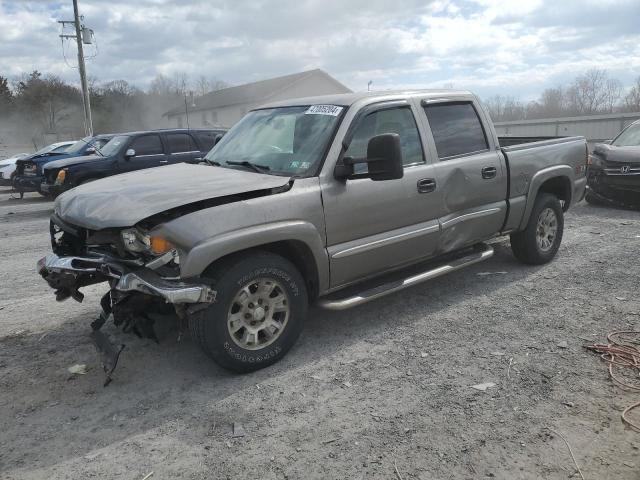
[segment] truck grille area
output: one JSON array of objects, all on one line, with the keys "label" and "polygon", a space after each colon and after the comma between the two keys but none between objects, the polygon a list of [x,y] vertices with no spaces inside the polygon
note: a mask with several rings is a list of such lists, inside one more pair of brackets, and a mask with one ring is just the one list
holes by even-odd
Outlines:
[{"label": "truck grille area", "polygon": [[47,184],[54,184],[56,180],[58,172],[58,170],[45,169],[44,172],[45,176],[45,180]]},{"label": "truck grille area", "polygon": [[86,246],[87,230],[70,225],[60,219],[57,215],[53,214],[50,219],[50,229],[51,241],[53,252],[59,255],[83,255],[86,251]]}]

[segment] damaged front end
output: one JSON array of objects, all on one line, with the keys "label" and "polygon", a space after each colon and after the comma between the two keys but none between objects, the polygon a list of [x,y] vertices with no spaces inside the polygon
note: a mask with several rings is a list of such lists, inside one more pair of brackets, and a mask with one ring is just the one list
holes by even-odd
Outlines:
[{"label": "damaged front end", "polygon": [[69,224],[54,214],[51,218],[50,228],[53,253],[39,260],[37,264],[37,271],[55,291],[56,300],[62,301],[70,297],[81,303],[84,296],[80,291],[82,287],[107,281],[111,289],[101,300],[102,313],[91,325],[93,341],[101,355],[108,383],[122,349],[113,346],[100,329],[111,316],[115,324],[125,331],[134,333],[141,337],[157,339],[149,313],[167,313],[174,310],[182,324],[186,320],[187,315],[203,308],[215,301],[216,292],[196,279],[192,281],[181,280],[179,274],[179,255],[177,249],[168,242],[163,243],[136,229],[113,229],[102,231],[92,231]]}]

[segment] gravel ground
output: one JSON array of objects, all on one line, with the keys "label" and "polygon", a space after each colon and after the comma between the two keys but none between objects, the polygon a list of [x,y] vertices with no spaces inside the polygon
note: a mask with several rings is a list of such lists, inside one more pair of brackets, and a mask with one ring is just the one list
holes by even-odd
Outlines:
[{"label": "gravel ground", "polygon": [[[52,204],[34,194],[17,201],[0,191],[0,239],[3,257],[0,272],[0,479],[141,479],[152,472],[151,480],[231,478],[288,479],[446,479],[450,478],[547,479],[579,478],[565,443],[550,428],[567,438],[586,479],[640,479],[640,435],[624,428],[619,413],[638,398],[611,385],[604,362],[583,348],[587,340],[602,341],[609,330],[640,328],[639,274],[640,212],[577,205],[567,216],[564,242],[555,262],[538,268],[521,265],[511,256],[508,241],[495,242],[496,255],[486,262],[349,311],[332,313],[313,308],[301,339],[282,362],[256,373],[240,376],[227,373],[211,362],[188,337],[179,343],[168,321],[160,345],[123,334],[110,325],[104,330],[126,345],[112,384],[105,389],[99,363],[88,338],[89,322],[97,315],[102,286],[87,287],[85,302],[56,303],[51,291],[33,270],[37,259],[49,251],[47,225]],[[88,374],[71,377],[66,368],[77,363],[87,364]],[[469,387],[486,381],[496,385],[483,392]],[[233,424],[243,428],[244,436],[233,436]]]}]

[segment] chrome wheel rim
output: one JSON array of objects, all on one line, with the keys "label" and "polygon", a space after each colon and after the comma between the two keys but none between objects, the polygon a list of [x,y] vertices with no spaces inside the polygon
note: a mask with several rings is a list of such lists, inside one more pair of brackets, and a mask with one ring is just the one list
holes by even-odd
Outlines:
[{"label": "chrome wheel rim", "polygon": [[274,342],[284,331],[290,316],[290,305],[286,291],[278,281],[266,278],[258,278],[244,285],[236,294],[230,306],[227,317],[228,334],[239,347],[249,350],[258,350],[266,347]]},{"label": "chrome wheel rim", "polygon": [[553,246],[557,235],[558,227],[558,220],[555,211],[550,208],[545,208],[540,214],[538,218],[536,232],[536,239],[538,248],[544,252],[550,251]]}]

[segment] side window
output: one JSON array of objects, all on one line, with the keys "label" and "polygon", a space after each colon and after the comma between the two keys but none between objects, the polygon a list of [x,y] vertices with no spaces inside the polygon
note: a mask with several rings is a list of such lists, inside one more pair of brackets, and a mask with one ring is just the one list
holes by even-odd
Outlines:
[{"label": "side window", "polygon": [[[217,134],[216,132],[212,131],[196,131],[194,133],[202,146],[202,151],[207,152],[213,148]],[[198,148],[193,148],[196,149]]]},{"label": "side window", "polygon": [[[375,111],[363,118],[357,127],[345,155],[356,158],[366,158],[368,142],[374,136],[386,133],[397,133],[400,137],[404,166],[424,163],[424,158],[422,146],[414,116],[409,107],[402,107]],[[355,167],[356,173],[366,173],[366,165],[358,163]]]},{"label": "side window", "polygon": [[471,103],[449,103],[428,105],[424,107],[434,139],[439,159],[445,159],[461,155],[488,150],[488,144],[484,130],[476,111]]},{"label": "side window", "polygon": [[129,148],[135,149],[136,156],[147,155],[162,154],[163,152],[162,144],[159,135],[144,135],[146,136],[139,137],[133,141]]},{"label": "side window", "polygon": [[198,149],[197,145],[191,135],[184,133],[175,133],[171,134],[167,134],[166,137],[168,145],[169,153],[181,153],[188,152],[197,151]]}]

